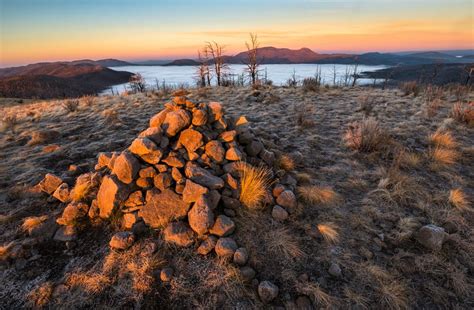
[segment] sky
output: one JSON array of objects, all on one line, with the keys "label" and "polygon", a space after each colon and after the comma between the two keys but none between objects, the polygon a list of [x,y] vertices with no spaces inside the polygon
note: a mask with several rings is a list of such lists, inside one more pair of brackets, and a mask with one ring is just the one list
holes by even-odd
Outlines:
[{"label": "sky", "polygon": [[250,32],[257,33],[261,46],[269,46],[295,48],[307,47],[319,53],[334,52],[359,53],[373,51],[382,52],[416,50],[473,49],[474,45],[473,0],[267,0],[84,0],[0,0],[0,66],[18,65],[43,61],[113,58],[128,60],[169,59],[195,56],[206,41],[215,41],[225,46],[226,54],[234,54],[244,50]]}]

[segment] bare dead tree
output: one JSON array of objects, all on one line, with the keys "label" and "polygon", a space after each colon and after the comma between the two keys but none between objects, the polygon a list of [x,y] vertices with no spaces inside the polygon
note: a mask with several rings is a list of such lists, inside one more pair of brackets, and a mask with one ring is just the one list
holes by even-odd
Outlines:
[{"label": "bare dead tree", "polygon": [[210,78],[208,77],[209,73],[209,69],[207,61],[207,58],[203,57],[202,56],[201,51],[198,50],[198,60],[199,64],[196,70],[197,72],[197,83],[199,87],[205,87],[208,80],[210,83]]},{"label": "bare dead tree", "polygon": [[205,51],[205,58],[212,58],[214,69],[214,73],[216,77],[218,87],[221,86],[222,78],[228,68],[228,67],[224,60],[223,55],[224,47],[217,43],[218,42],[212,41],[214,42],[206,42]]},{"label": "bare dead tree", "polygon": [[260,64],[257,57],[257,53],[259,45],[258,38],[257,40],[257,35],[255,34],[250,33],[250,43],[246,42],[247,52],[247,59],[246,66],[247,66],[246,70],[249,75],[251,79],[252,86],[256,85],[258,81],[258,73]]},{"label": "bare dead tree", "polygon": [[133,92],[144,92],[146,89],[146,85],[145,80],[142,76],[142,75],[138,73],[136,74],[131,76],[129,82],[131,88]]}]

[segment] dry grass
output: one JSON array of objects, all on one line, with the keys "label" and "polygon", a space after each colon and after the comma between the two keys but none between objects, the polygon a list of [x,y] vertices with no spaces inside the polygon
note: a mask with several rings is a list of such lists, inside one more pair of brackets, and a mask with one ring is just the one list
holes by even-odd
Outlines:
[{"label": "dry grass", "polygon": [[395,166],[395,167],[404,168],[412,168],[417,167],[420,165],[421,161],[421,157],[419,154],[401,149],[397,154],[394,160]]},{"label": "dry grass", "polygon": [[69,99],[71,100],[67,100],[62,103],[62,107],[67,111],[65,112],[72,113],[78,110],[80,102],[78,99]]},{"label": "dry grass", "polygon": [[282,154],[278,159],[277,162],[277,166],[281,169],[285,170],[286,171],[290,171],[294,170],[296,165],[294,160],[290,155],[286,154]]},{"label": "dry grass", "polygon": [[453,149],[449,149],[437,146],[430,150],[430,158],[437,164],[443,166],[451,165],[455,164],[459,156],[459,155],[457,151]]},{"label": "dry grass", "polygon": [[296,258],[302,258],[305,254],[301,248],[297,239],[294,234],[292,234],[289,228],[285,227],[281,227],[273,230],[269,230],[269,231],[265,233],[264,238],[267,247],[269,251],[278,257],[283,256],[287,260],[292,260]]},{"label": "dry grass", "polygon": [[348,300],[351,305],[356,305],[362,309],[369,309],[369,299],[356,292],[352,290],[347,286],[345,286],[344,289],[344,294],[345,296]]},{"label": "dry grass", "polygon": [[459,188],[455,189],[454,189],[449,192],[449,203],[457,209],[461,211],[471,210],[469,197]]},{"label": "dry grass", "polygon": [[468,125],[472,126],[474,123],[474,107],[472,103],[468,105],[467,105],[461,102],[459,102],[454,104],[451,111],[450,116],[459,122],[468,124]]},{"label": "dry grass", "polygon": [[331,222],[325,222],[327,223],[322,223],[317,225],[318,230],[322,236],[325,241],[331,243],[337,243],[339,240],[339,234],[337,230],[339,229],[337,225]]},{"label": "dry grass", "polygon": [[34,216],[25,218],[21,227],[23,231],[28,232],[26,233],[31,233],[32,230],[37,227],[42,223],[47,220],[48,216],[47,215],[43,215],[43,216],[36,217]]},{"label": "dry grass", "polygon": [[28,303],[29,307],[36,309],[44,308],[50,302],[53,291],[54,286],[53,283],[49,282],[44,282],[46,283],[43,283],[28,294]]},{"label": "dry grass", "polygon": [[5,260],[8,256],[10,251],[13,247],[16,244],[13,242],[11,242],[5,245],[0,246],[0,261]]},{"label": "dry grass", "polygon": [[437,147],[452,148],[456,148],[457,144],[454,138],[451,133],[451,132],[448,131],[444,132],[438,130],[434,133],[430,135],[428,139],[430,143]]},{"label": "dry grass", "polygon": [[264,166],[256,167],[241,162],[238,166],[239,171],[241,175],[240,194],[240,201],[247,207],[253,209],[259,207],[271,183],[272,171]]},{"label": "dry grass", "polygon": [[334,300],[332,296],[322,290],[318,283],[310,282],[306,282],[302,283],[297,281],[296,286],[296,290],[301,294],[308,296],[311,300],[313,304],[318,305],[324,308],[330,308],[334,305]]},{"label": "dry grass", "polygon": [[295,113],[296,117],[296,123],[300,128],[301,129],[305,129],[314,127],[316,124],[313,118],[315,107],[314,105],[306,103],[302,103],[294,106]]},{"label": "dry grass", "polygon": [[363,111],[365,115],[365,116],[369,116],[369,115],[372,111],[375,105],[375,97],[374,97],[370,95],[366,94],[362,96],[358,98],[358,100],[360,108],[360,111]]},{"label": "dry grass", "polygon": [[82,102],[87,106],[89,107],[93,105],[95,101],[96,97],[91,95],[86,95],[81,98],[81,102]]},{"label": "dry grass", "polygon": [[352,149],[356,150],[360,152],[370,152],[380,150],[387,143],[388,135],[386,131],[381,127],[378,121],[374,118],[370,117],[358,122],[350,124],[348,129],[346,131],[343,138],[347,146]]},{"label": "dry grass", "polygon": [[305,202],[309,204],[316,204],[329,205],[334,203],[339,200],[339,198],[332,188],[328,187],[324,187],[313,185],[308,185],[304,186],[300,186],[297,188],[297,192],[300,198]]},{"label": "dry grass", "polygon": [[395,233],[395,237],[398,242],[402,242],[410,239],[415,231],[421,226],[420,224],[415,218],[411,217],[404,217],[399,220],[397,224],[397,230]]},{"label": "dry grass", "polygon": [[15,132],[15,128],[18,123],[18,120],[16,115],[14,114],[9,114],[11,115],[6,115],[2,120],[2,127],[0,132],[6,131],[10,130],[13,134]]},{"label": "dry grass", "polygon": [[405,97],[406,96],[413,94],[415,97],[419,94],[421,89],[420,88],[419,84],[415,81],[411,81],[407,82],[404,82],[399,85],[399,87],[403,92]]},{"label": "dry grass", "polygon": [[399,206],[420,206],[427,199],[427,195],[417,179],[403,173],[397,169],[393,168],[382,172],[383,176],[380,180],[376,189],[368,193],[368,197],[375,195],[382,200],[377,203],[385,202],[389,202]]}]

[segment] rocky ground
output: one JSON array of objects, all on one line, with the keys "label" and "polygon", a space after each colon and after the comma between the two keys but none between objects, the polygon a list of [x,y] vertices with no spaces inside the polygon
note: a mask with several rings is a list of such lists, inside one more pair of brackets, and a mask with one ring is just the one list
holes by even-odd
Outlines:
[{"label": "rocky ground", "polygon": [[[473,308],[474,240],[472,202],[474,195],[474,140],[472,123],[459,115],[472,108],[473,93],[453,90],[427,89],[416,96],[397,89],[385,90],[366,88],[323,88],[316,92],[295,88],[273,87],[256,91],[246,88],[218,88],[191,91],[188,97],[193,103],[219,101],[229,118],[246,117],[255,136],[276,159],[271,169],[274,174],[273,193],[278,198],[278,183],[295,193],[298,200],[297,206],[274,207],[279,202],[270,200],[265,208],[250,209],[242,205],[218,210],[236,226],[228,233],[241,250],[232,256],[199,253],[200,241],[191,241],[187,248],[167,240],[165,231],[149,225],[131,235],[122,233],[128,225],[123,216],[98,217],[85,223],[68,222],[62,213],[67,204],[41,191],[37,185],[49,173],[58,177],[71,188],[79,175],[95,171],[99,152],[124,151],[149,124],[149,120],[173,98],[169,95],[153,93],[94,98],[88,97],[79,101],[13,102],[0,108],[4,127],[0,137],[0,269],[2,280],[0,287],[0,308],[89,308],[93,307],[190,308],[275,308],[300,309],[323,308]],[[58,238],[56,229],[59,225],[77,227],[77,240]]]}]

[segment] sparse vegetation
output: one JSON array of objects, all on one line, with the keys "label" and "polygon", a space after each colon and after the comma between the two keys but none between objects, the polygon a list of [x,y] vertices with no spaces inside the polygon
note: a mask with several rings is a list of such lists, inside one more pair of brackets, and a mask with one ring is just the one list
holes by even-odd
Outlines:
[{"label": "sparse vegetation", "polygon": [[79,107],[80,101],[77,99],[69,99],[71,100],[67,100],[63,101],[62,105],[64,109],[65,109],[67,113],[72,113],[77,111]]},{"label": "sparse vegetation", "polygon": [[461,211],[471,210],[470,209],[470,201],[469,199],[463,190],[459,188],[458,188],[451,190],[449,193],[449,202],[452,206]]},{"label": "sparse vegetation", "polygon": [[471,126],[474,124],[474,108],[472,104],[468,106],[467,106],[461,102],[458,102],[453,105],[450,116],[461,123],[465,123]]},{"label": "sparse vegetation", "polygon": [[338,200],[338,196],[331,187],[324,187],[312,185],[307,185],[305,186],[301,186],[297,188],[297,192],[303,201],[309,204],[317,204],[328,205],[332,204]]},{"label": "sparse vegetation", "polygon": [[335,224],[331,222],[326,222],[317,225],[318,230],[321,235],[326,242],[332,243],[336,243],[339,241],[339,237],[338,226]]},{"label": "sparse vegetation", "polygon": [[421,89],[419,84],[415,81],[410,81],[408,82],[404,82],[400,84],[400,88],[403,92],[404,96],[409,96],[407,95],[413,94],[414,97],[417,97],[419,94]]}]

